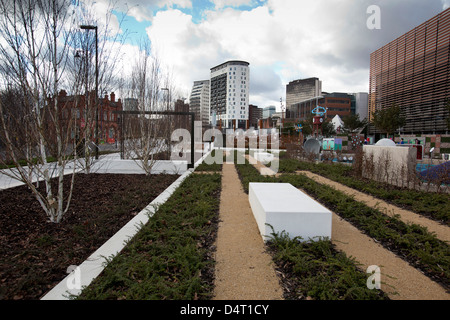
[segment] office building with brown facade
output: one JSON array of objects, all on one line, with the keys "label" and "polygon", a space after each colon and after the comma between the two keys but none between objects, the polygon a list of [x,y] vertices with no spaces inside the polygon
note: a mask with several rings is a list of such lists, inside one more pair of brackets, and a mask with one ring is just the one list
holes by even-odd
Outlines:
[{"label": "office building with brown facade", "polygon": [[346,93],[332,93],[326,94],[324,93],[323,95],[305,100],[290,106],[286,113],[287,122],[296,122],[304,120],[310,116],[314,116],[313,111],[318,106],[325,108],[327,111],[325,117],[331,121],[337,114],[342,118],[352,113],[352,102],[353,96]]},{"label": "office building with brown facade", "polygon": [[370,55],[369,119],[373,118],[373,113],[378,109],[390,107],[394,104],[400,106],[406,118],[406,125],[400,129],[400,133],[412,134],[431,133],[444,133],[449,130],[446,121],[448,114],[445,106],[450,96],[450,8],[449,8],[377,50]]}]

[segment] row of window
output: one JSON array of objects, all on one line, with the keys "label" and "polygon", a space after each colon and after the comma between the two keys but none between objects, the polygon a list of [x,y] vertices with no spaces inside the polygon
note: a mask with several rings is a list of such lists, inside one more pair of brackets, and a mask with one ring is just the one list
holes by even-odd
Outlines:
[{"label": "row of window", "polygon": [[[117,121],[117,115],[113,114],[114,113],[103,112],[103,120],[106,121]],[[62,118],[66,120],[67,119],[69,119],[69,111],[68,109],[64,109],[62,114]],[[76,119],[80,119],[81,117],[81,113],[79,109],[76,109],[75,112]],[[100,118],[102,118],[101,116],[100,114]]]}]

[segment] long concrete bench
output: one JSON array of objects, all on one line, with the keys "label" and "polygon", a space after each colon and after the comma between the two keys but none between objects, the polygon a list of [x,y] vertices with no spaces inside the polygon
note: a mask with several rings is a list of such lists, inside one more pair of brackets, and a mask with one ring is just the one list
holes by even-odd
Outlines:
[{"label": "long concrete bench", "polygon": [[273,231],[277,233],[284,231],[288,233],[291,238],[299,236],[304,241],[314,241],[323,238],[327,238],[331,239],[332,214],[329,210],[313,199],[288,183],[249,183],[249,201],[260,232],[264,241],[270,240],[270,236]]}]

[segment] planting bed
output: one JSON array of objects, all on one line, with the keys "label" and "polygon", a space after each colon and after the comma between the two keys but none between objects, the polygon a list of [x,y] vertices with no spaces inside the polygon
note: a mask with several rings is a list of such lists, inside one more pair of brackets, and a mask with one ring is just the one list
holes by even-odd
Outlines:
[{"label": "planting bed", "polygon": [[[324,185],[317,183],[303,175],[285,174],[275,178],[261,176],[255,168],[248,164],[237,166],[244,189],[248,192],[248,182],[281,182],[290,183],[296,187],[301,188],[318,201],[326,206],[342,218],[348,221],[360,230],[380,243],[388,250],[395,253],[411,265],[420,270],[430,278],[434,280],[448,290],[450,273],[449,257],[450,251],[448,244],[438,239],[424,228],[418,225],[405,224],[397,218],[387,216],[377,210],[357,202],[353,198]],[[290,261],[282,260],[280,265],[291,265]],[[291,275],[286,277],[292,283]],[[315,261],[320,261],[320,257]]]},{"label": "planting bed", "polygon": [[272,239],[267,243],[269,252],[271,253],[281,280],[284,291],[285,300],[390,300],[382,290],[370,290],[366,287],[367,275],[357,268],[357,263],[354,258],[348,257],[342,252],[338,252],[330,241],[324,240],[309,243],[297,241],[297,239],[290,239],[284,232],[272,235]]},{"label": "planting bed", "polygon": [[91,300],[107,299],[148,300],[202,300],[211,298],[212,290],[214,283],[214,243],[217,232],[221,184],[221,174],[192,174],[186,179],[140,230],[127,245],[106,267],[103,271],[77,298]]},{"label": "planting bed", "polygon": [[303,161],[292,159],[280,158],[279,172],[284,173],[295,173],[295,171],[304,170],[310,171],[360,191],[381,199],[395,205],[422,215],[439,222],[450,227],[450,198],[448,194],[444,193],[427,192],[402,188],[387,184],[381,183],[355,176],[352,167],[339,164],[333,164],[323,163],[315,164]]},{"label": "planting bed", "polygon": [[[38,299],[66,276],[68,266],[80,264],[180,176],[176,175],[154,175],[150,176],[121,174],[78,174],[75,179],[75,185],[70,208],[60,224],[49,223],[37,201],[25,185],[0,191],[0,299]],[[69,181],[71,176],[66,176],[65,181]]]}]

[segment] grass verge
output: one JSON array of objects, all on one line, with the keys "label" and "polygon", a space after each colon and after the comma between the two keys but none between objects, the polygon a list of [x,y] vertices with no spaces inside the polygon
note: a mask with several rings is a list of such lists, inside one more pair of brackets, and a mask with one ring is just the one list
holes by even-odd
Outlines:
[{"label": "grass verge", "polygon": [[101,275],[90,284],[77,299],[97,300],[108,299],[155,300],[197,300],[210,299],[212,292],[214,273],[214,265],[212,257],[217,229],[221,182],[220,173],[210,175],[192,175],[187,178],[167,201],[158,210],[149,221],[127,245],[121,253],[111,259]]}]

